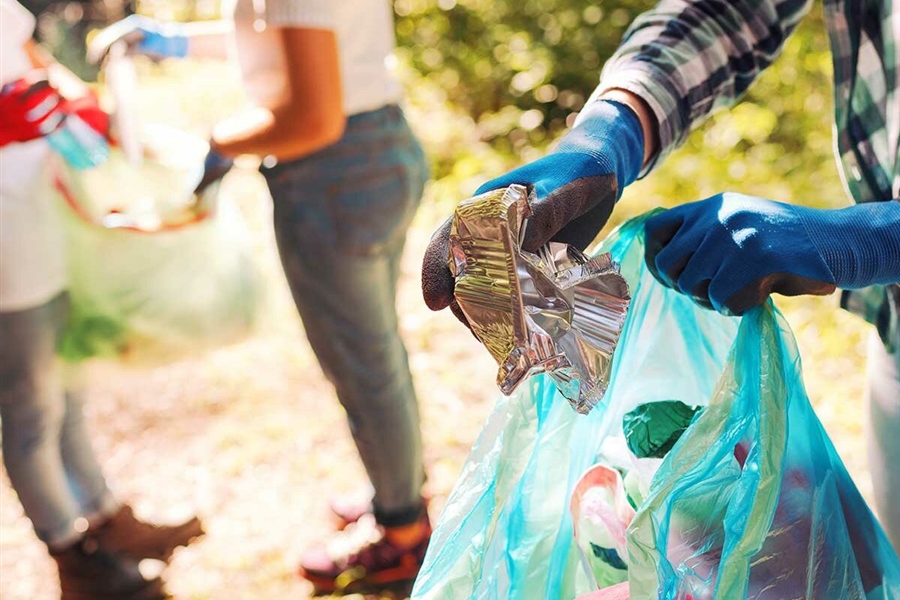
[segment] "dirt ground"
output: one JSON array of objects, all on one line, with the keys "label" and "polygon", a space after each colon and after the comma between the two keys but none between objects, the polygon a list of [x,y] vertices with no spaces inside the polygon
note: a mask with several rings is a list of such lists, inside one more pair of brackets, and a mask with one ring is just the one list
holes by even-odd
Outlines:
[{"label": "dirt ground", "polygon": [[[106,364],[88,367],[89,414],[96,448],[115,491],[144,517],[167,521],[195,510],[203,517],[208,534],[192,547],[178,551],[166,574],[172,594],[180,600],[242,600],[304,598],[312,590],[294,575],[297,555],[307,545],[328,534],[327,499],[333,494],[360,490],[365,479],[340,407],[308,346],[281,279],[272,243],[267,196],[258,177],[248,172],[230,176],[228,192],[238,198],[257,236],[260,257],[273,282],[269,325],[256,339],[152,371],[127,371]],[[433,496],[432,515],[436,519],[496,395],[495,367],[485,350],[448,314],[429,313],[419,296],[419,261],[428,238],[444,211],[426,202],[409,237],[398,305],[421,403],[427,464]],[[863,387],[865,326],[858,320],[835,309],[836,298],[794,300],[782,303],[800,342],[809,392],[836,445],[866,496],[870,488],[866,471],[860,398]],[[4,600],[50,600],[59,596],[52,566],[4,476],[0,480],[0,597]]]}]

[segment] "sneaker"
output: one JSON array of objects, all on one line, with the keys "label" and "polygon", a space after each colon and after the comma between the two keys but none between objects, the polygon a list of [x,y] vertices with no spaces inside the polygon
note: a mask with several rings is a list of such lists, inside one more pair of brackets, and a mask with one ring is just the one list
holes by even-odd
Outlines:
[{"label": "sneaker", "polygon": [[377,593],[411,584],[415,579],[423,562],[431,533],[431,526],[426,513],[416,524],[423,526],[420,540],[410,547],[400,546],[390,540],[391,528],[380,527],[371,515],[365,515],[344,531],[339,533],[330,545],[315,548],[305,554],[300,561],[299,575],[313,584],[317,595],[325,594],[340,595],[355,593]]},{"label": "sneaker", "polygon": [[58,569],[62,600],[164,600],[169,597],[164,591],[162,580],[157,577],[146,580],[139,571],[137,561],[101,548],[95,539],[90,536],[86,536],[72,546],[62,551],[51,551],[51,555],[57,564]]},{"label": "sneaker", "polygon": [[353,496],[349,495],[334,497],[330,502],[329,507],[336,529],[342,531],[351,525],[357,522],[365,516],[374,514],[374,507],[372,501],[371,495],[366,496],[360,495]]},{"label": "sneaker", "polygon": [[204,534],[201,522],[196,516],[176,525],[156,525],[138,520],[130,506],[126,505],[105,522],[89,531],[104,550],[123,554],[136,560],[151,559],[166,561],[170,559],[175,548],[188,545],[194,540]]},{"label": "sneaker", "polygon": [[[354,495],[343,495],[334,497],[330,502],[329,508],[337,530],[341,531],[347,528],[348,526],[357,522],[364,516],[374,514],[374,507],[371,494],[358,494]],[[426,509],[429,506],[430,496],[422,495],[422,501]]]}]

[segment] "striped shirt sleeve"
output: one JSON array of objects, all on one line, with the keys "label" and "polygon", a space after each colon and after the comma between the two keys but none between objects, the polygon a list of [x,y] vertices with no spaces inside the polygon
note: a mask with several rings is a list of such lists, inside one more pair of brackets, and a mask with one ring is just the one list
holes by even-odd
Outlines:
[{"label": "striped shirt sleeve", "polygon": [[318,29],[335,29],[336,25],[334,11],[334,0],[263,0],[265,7],[265,22],[271,26],[311,28]]},{"label": "striped shirt sleeve", "polygon": [[756,78],[779,54],[786,39],[810,9],[813,0],[662,0],[655,8],[637,18],[626,33],[619,48],[606,64],[601,75],[601,81],[592,98],[611,88],[625,89],[643,98],[655,113],[659,123],[660,151],[642,175],[651,170],[654,164],[684,142],[692,128],[715,110],[732,105],[741,97]]}]

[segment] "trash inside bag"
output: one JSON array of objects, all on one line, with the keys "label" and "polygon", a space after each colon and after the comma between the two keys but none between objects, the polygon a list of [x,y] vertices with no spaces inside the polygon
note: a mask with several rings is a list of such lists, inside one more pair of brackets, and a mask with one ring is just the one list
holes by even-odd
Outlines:
[{"label": "trash inside bag", "polygon": [[747,314],[742,320],[732,354],[710,403],[669,452],[653,479],[650,492],[628,530],[630,588],[634,598],[699,599],[747,598],[753,600],[795,598],[900,599],[900,561],[848,474],[810,404],[803,385],[797,348],[787,323],[770,303]]},{"label": "trash inside bag", "polygon": [[588,416],[574,413],[546,374],[530,378],[510,397],[501,396],[473,448],[438,523],[411,597],[418,599],[571,599],[627,582],[631,598],[702,599],[858,598],[870,600],[900,597],[900,562],[832,447],[804,392],[797,351],[788,327],[770,304],[738,319],[696,307],[690,299],[657,283],[643,265],[643,217],[626,223],[602,244],[599,252],[611,251],[632,291],[632,302],[613,361],[607,394]]},{"label": "trash inside bag", "polygon": [[623,420],[623,431],[629,450],[639,458],[663,458],[687,429],[694,417],[702,410],[698,407],[689,407],[682,402],[676,400],[653,402],[643,404],[626,414]]},{"label": "trash inside bag", "polygon": [[252,332],[259,320],[264,283],[254,258],[248,232],[237,207],[220,194],[218,185],[210,186],[199,199],[192,193],[202,174],[206,142],[166,127],[147,128],[143,138],[144,158],[138,165],[127,160],[120,149],[112,148],[108,161],[92,170],[75,171],[56,161],[49,180],[58,199],[66,239],[71,317],[59,347],[60,354],[71,361],[101,356],[127,362],[154,364],[176,359],[197,351],[240,340]]}]

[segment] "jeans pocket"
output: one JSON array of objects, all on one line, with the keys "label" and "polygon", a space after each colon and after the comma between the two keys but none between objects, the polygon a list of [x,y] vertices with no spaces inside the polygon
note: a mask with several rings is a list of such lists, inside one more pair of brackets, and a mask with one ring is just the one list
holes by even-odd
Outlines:
[{"label": "jeans pocket", "polygon": [[403,236],[411,220],[414,207],[418,199],[413,197],[408,170],[404,165],[395,165],[355,180],[332,184],[329,188],[329,201],[334,218],[337,240],[343,252],[350,254],[368,255],[377,254]]}]

